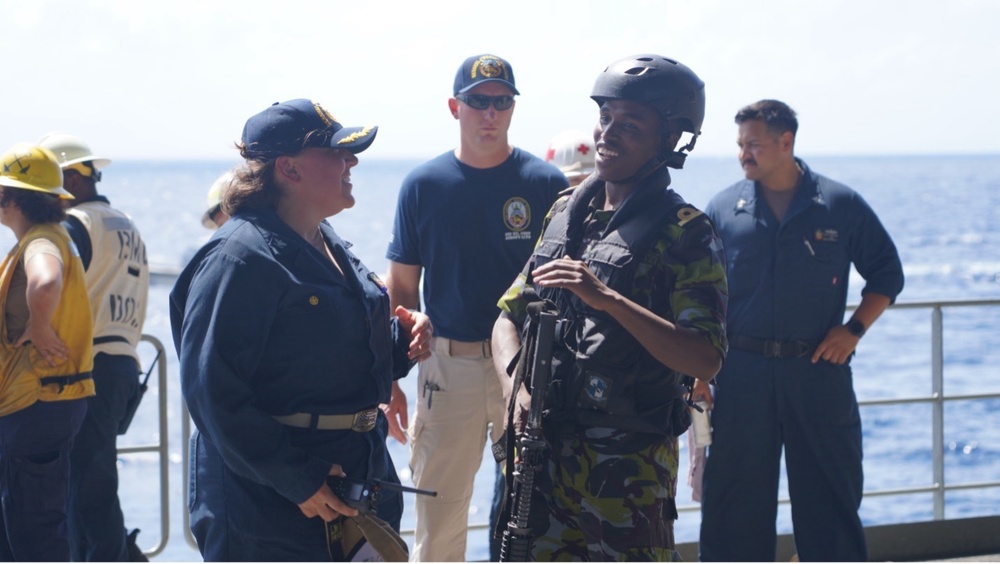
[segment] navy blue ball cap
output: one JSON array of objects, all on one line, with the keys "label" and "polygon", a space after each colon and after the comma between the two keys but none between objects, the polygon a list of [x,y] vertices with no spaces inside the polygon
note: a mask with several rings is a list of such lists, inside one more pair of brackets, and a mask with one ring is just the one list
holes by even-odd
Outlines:
[{"label": "navy blue ball cap", "polygon": [[454,84],[454,95],[467,92],[479,84],[489,82],[498,82],[504,84],[516,95],[520,94],[516,88],[512,67],[505,59],[491,54],[483,54],[467,58],[457,72]]},{"label": "navy blue ball cap", "polygon": [[365,150],[372,144],[377,132],[377,126],[345,127],[331,114],[318,103],[307,99],[296,99],[285,102],[276,103],[248,119],[243,130],[242,141],[250,158],[274,158],[297,153],[307,147],[325,147],[342,148],[356,154]]}]

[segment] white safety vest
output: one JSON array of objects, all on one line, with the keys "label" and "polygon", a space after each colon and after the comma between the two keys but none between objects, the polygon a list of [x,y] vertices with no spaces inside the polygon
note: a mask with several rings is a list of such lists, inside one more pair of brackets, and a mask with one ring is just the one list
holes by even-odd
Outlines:
[{"label": "white safety vest", "polygon": [[108,203],[99,200],[86,202],[67,210],[67,214],[80,219],[91,237],[92,257],[85,276],[94,322],[94,353],[131,356],[139,361],[136,350],[142,331],[148,301],[149,271],[145,246],[138,230],[128,215],[111,207]]}]

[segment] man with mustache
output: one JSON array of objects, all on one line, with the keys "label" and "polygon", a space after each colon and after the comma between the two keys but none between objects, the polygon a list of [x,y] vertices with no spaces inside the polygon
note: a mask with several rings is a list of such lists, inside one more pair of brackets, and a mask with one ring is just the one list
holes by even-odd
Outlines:
[{"label": "man with mustache", "polygon": [[[701,129],[705,107],[704,83],[687,66],[658,55],[638,55],[613,62],[598,77],[591,96],[599,106],[599,119],[593,133],[597,151],[596,172],[551,208],[533,256],[500,302],[503,311],[493,331],[494,361],[507,397],[515,393],[520,406],[530,404],[527,390],[514,390],[506,369],[521,343],[519,333],[532,293],[556,303],[563,321],[553,360],[552,385],[548,387],[542,425],[550,456],[534,482],[538,522],[533,513],[531,560],[630,561],[669,561],[675,559],[673,529],[678,461],[678,437],[691,423],[687,404],[690,376],[708,381],[717,373],[727,352],[725,332],[726,286],[723,249],[710,221],[671,189],[667,167],[681,168]],[[684,134],[691,139],[677,151]]]},{"label": "man with mustache", "polygon": [[[559,170],[527,152],[508,144],[508,133],[518,92],[510,63],[496,55],[486,54],[468,57],[458,69],[448,107],[460,130],[460,145],[413,170],[402,183],[387,259],[391,260],[386,284],[392,304],[419,309],[421,276],[425,310],[434,322],[433,355],[419,367],[415,417],[409,432],[412,439],[410,466],[416,487],[439,492],[437,497],[417,496],[415,503],[416,524],[412,558],[416,561],[464,561],[469,510],[475,475],[480,465],[487,434],[495,440],[502,435],[503,400],[490,355],[490,333],[498,312],[496,301],[529,256],[544,215],[567,182]],[[391,436],[406,443],[407,405],[403,391],[395,384],[388,410]]]},{"label": "man with mustache", "polygon": [[[712,418],[714,429],[703,482],[700,558],[706,561],[773,561],[775,557],[777,501],[781,454],[784,447],[796,548],[801,561],[866,561],[865,535],[858,514],[863,489],[861,425],[849,362],[860,339],[902,289],[904,276],[896,247],[876,215],[858,193],[813,171],[793,152],[798,123],[794,110],[778,100],[761,100],[737,112],[739,159],[747,178],[720,192],[705,210],[715,223],[726,248],[730,295],[728,320],[730,356],[718,376]],[[852,262],[866,282],[859,307],[845,324],[847,289]]]}]

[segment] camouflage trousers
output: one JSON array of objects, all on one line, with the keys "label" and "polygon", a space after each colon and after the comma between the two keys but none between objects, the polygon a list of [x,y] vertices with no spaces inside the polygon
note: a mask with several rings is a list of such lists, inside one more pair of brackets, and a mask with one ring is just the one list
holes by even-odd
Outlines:
[{"label": "camouflage trousers", "polygon": [[675,561],[679,559],[674,549],[673,523],[676,518],[675,496],[678,467],[677,438],[628,433],[619,430],[590,428],[575,437],[548,437],[551,449],[547,470],[536,487],[544,501],[548,516],[547,531],[536,536],[532,548],[532,559],[536,561]]}]

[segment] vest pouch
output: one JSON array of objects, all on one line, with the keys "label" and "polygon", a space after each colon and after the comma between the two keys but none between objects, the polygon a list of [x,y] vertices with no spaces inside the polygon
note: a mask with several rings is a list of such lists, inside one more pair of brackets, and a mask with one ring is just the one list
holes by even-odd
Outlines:
[{"label": "vest pouch", "polygon": [[565,245],[561,242],[549,240],[541,240],[533,253],[533,258],[536,263],[532,266],[536,268],[565,256]]},{"label": "vest pouch", "polygon": [[583,426],[608,427],[634,432],[649,433],[665,436],[678,436],[684,433],[691,423],[690,414],[684,399],[686,388],[677,382],[670,372],[656,370],[641,377],[637,372],[621,370],[607,363],[588,359],[576,361],[569,371],[571,377],[563,383],[562,393],[566,407],[559,413],[551,413],[555,418],[571,421]]},{"label": "vest pouch", "polygon": [[611,287],[616,287],[622,277],[626,275],[631,279],[631,273],[630,265],[635,259],[626,245],[607,241],[601,241],[594,244],[588,252],[584,255],[583,259],[596,277]]},{"label": "vest pouch", "polygon": [[578,359],[573,366],[571,381],[567,391],[571,394],[569,403],[580,416],[589,411],[605,414],[629,417],[635,417],[635,390],[636,374],[622,370],[609,364],[589,359]]},{"label": "vest pouch", "polygon": [[678,437],[685,433],[690,426],[692,422],[690,411],[686,401],[682,398],[674,398],[671,403],[670,408],[670,431],[673,436]]}]

